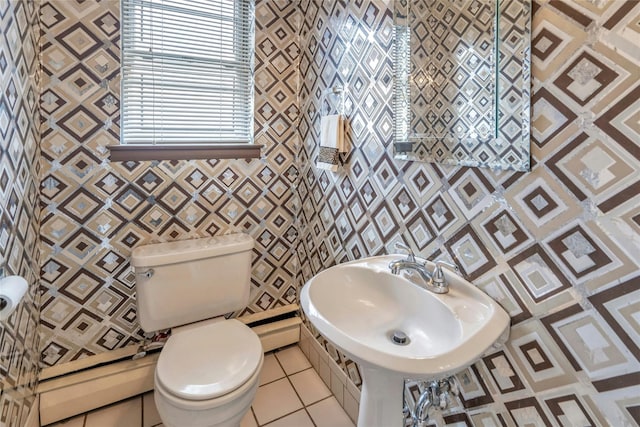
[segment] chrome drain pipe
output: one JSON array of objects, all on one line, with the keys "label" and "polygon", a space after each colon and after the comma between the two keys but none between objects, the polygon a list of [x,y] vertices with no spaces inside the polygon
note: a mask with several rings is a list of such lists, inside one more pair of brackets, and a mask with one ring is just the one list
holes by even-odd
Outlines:
[{"label": "chrome drain pipe", "polygon": [[433,408],[441,410],[446,410],[449,406],[451,399],[451,395],[457,396],[458,392],[455,378],[452,376],[447,378],[426,383],[424,390],[421,394],[412,411],[407,405],[404,409],[405,416],[410,416],[412,427],[426,427],[429,417],[429,411]]}]

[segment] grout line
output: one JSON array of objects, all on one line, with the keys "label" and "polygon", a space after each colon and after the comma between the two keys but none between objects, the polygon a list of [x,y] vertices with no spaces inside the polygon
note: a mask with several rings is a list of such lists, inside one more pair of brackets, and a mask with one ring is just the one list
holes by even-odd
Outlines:
[{"label": "grout line", "polygon": [[[330,395],[315,402],[308,406],[313,406],[319,403],[332,398],[333,397],[335,398],[333,394]],[[307,411],[307,414],[308,412],[310,418],[314,424],[314,426],[316,425],[314,420],[310,413]],[[307,405],[306,407],[305,405],[305,410],[307,410]],[[344,408],[341,407],[343,410],[344,412]],[[346,415],[346,410],[345,413]]]},{"label": "grout line", "polygon": [[[314,427],[317,427],[317,425],[314,419],[311,414],[308,410],[307,405],[304,404],[304,401],[303,404],[303,408],[307,415],[311,421]],[[296,393],[297,395],[297,390]],[[295,388],[294,389],[295,391]]]},{"label": "grout line", "polygon": [[[311,421],[314,427],[318,427],[315,421],[308,410],[306,405],[303,400],[300,396],[297,390],[292,382],[290,378],[290,375],[285,372],[285,374],[287,379],[294,391],[294,392],[301,402],[304,410]],[[291,375],[294,375],[300,372],[302,372],[309,369],[313,369],[313,367],[311,366],[310,367],[298,372],[292,373]],[[307,361],[311,365],[311,364],[307,357],[305,356],[304,356]],[[279,359],[277,363],[280,363]],[[284,372],[284,368],[283,366],[283,370]]]},{"label": "grout line", "polygon": [[273,423],[289,416],[298,412],[302,411],[305,408],[301,408],[289,413],[288,413],[279,417],[269,421],[268,423],[260,425],[258,424],[259,427],[267,427]]},{"label": "grout line", "polygon": [[[304,369],[290,374],[285,376],[288,377],[294,376],[309,370],[313,370],[313,367],[311,366],[309,367]],[[324,385],[324,382],[323,383]]]},{"label": "grout line", "polygon": [[312,406],[325,400],[329,399],[333,397],[336,397],[332,394],[319,400],[315,402],[311,405],[308,406]]},{"label": "grout line", "polygon": [[[299,409],[294,411],[290,413],[285,414],[280,417],[274,419],[269,421],[265,424],[260,424],[258,421],[254,411],[253,410],[253,406],[251,406],[251,409],[253,413],[256,423],[259,427],[266,426],[269,424],[281,419],[298,411]],[[276,363],[280,366],[282,370],[285,374],[285,376],[276,380],[274,380],[268,383],[263,384],[263,385],[270,384],[283,379],[288,378],[281,363],[275,355],[275,354],[277,350],[273,352]],[[300,402],[304,405],[304,404],[300,398]],[[262,385],[258,387],[262,387]],[[295,393],[295,389],[294,387],[294,391]]]},{"label": "grout line", "polygon": [[280,361],[277,355],[282,349],[276,349],[273,353],[276,359],[282,368],[282,369],[286,376],[293,375],[313,367],[311,363],[300,347],[296,344],[292,344],[292,345],[286,347],[283,349],[288,349],[290,348],[297,347],[300,351],[305,359],[306,359],[310,366],[306,368],[301,369],[301,370],[289,373],[288,374],[284,368],[284,366]]},{"label": "grout line", "polygon": [[[305,406],[304,402],[301,398],[292,382],[289,377],[289,374],[286,374],[286,371],[285,373],[285,377],[284,377],[280,379],[286,378],[289,383],[294,391],[294,392],[299,399],[303,406],[304,407]],[[282,368],[284,372],[284,369],[280,361],[276,358],[276,361],[277,359],[279,365],[282,367]],[[298,410],[294,411],[295,412]]]},{"label": "grout line", "polygon": [[282,365],[280,362],[276,357],[275,359],[276,361],[283,373],[283,376],[264,383],[259,385],[259,387],[260,387],[273,383],[286,377],[287,375],[283,368],[282,369]]},{"label": "grout line", "polygon": [[[311,415],[307,409],[307,407],[290,379],[283,366],[279,359],[275,356],[276,360],[277,362],[285,373],[285,377],[294,391],[294,392],[302,404],[303,406],[302,408],[306,413],[308,417],[311,421],[314,427],[318,427]],[[297,410],[289,414],[285,415],[286,416],[290,415],[298,411]],[[304,356],[306,360],[310,363],[306,357]],[[304,369],[311,369],[312,367]],[[295,373],[290,374],[294,375]],[[285,416],[281,417],[282,418]],[[274,354],[275,355],[275,351]]]},{"label": "grout line", "polygon": [[264,384],[259,385],[259,388],[273,383],[283,379],[286,378],[286,374],[285,376],[278,378],[268,382],[262,383]]},{"label": "grout line", "polygon": [[250,411],[253,417],[254,421],[257,427],[258,425],[259,427],[259,423],[256,416],[253,408],[253,404],[250,408]]},{"label": "grout line", "polygon": [[[311,420],[314,427],[317,427],[317,424],[314,418],[309,411],[307,405],[303,403],[305,411],[308,415],[310,420]],[[330,388],[329,389],[330,395],[324,398],[310,404],[309,406],[312,406],[328,398],[333,397],[333,394]],[[305,357],[311,366],[306,369],[310,369],[314,371],[319,378],[320,376],[318,372],[317,372],[306,355],[305,356]],[[321,380],[323,384],[325,383]]]},{"label": "grout line", "polygon": [[[266,385],[273,383],[286,377],[287,375],[282,366],[282,365],[278,359],[275,355],[275,351],[271,351],[271,352],[264,354],[273,354],[275,359],[283,374],[283,376],[259,385],[259,388]],[[263,364],[263,368],[264,370],[264,366]]]},{"label": "grout line", "polygon": [[311,415],[306,406],[305,405],[304,409],[312,423],[314,427],[317,427],[317,425],[314,419]]},{"label": "grout line", "polygon": [[303,372],[308,369],[310,368],[306,368],[304,369],[290,373],[291,374],[287,374],[285,373],[287,377],[290,376],[292,376],[299,373]]}]

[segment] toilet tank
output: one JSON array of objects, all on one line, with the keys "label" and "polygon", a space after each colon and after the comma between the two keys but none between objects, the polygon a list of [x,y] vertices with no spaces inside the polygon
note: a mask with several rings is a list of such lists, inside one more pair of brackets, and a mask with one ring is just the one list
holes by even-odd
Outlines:
[{"label": "toilet tank", "polygon": [[149,332],[183,325],[215,317],[246,307],[249,298],[251,270],[251,257],[254,239],[242,233],[221,236],[140,246],[134,249],[131,256],[131,262],[136,276],[137,306],[137,316],[143,330]]}]

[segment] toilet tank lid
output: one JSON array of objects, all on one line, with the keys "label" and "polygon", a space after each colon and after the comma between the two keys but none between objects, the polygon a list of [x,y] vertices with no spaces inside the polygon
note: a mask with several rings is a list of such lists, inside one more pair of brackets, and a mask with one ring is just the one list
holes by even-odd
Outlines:
[{"label": "toilet tank lid", "polygon": [[145,245],[137,247],[132,251],[131,260],[132,267],[151,267],[201,259],[251,250],[254,246],[254,240],[251,236],[241,233],[211,237]]}]

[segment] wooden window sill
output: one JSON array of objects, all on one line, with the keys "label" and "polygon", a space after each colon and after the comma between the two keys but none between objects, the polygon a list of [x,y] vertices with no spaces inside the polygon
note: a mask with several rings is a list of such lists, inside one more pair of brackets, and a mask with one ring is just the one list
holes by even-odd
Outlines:
[{"label": "wooden window sill", "polygon": [[106,147],[110,150],[110,161],[135,161],[168,160],[221,159],[257,159],[261,157],[261,153],[262,145],[252,144],[227,144],[205,145],[114,145]]}]

